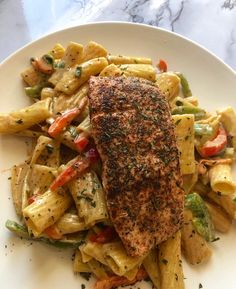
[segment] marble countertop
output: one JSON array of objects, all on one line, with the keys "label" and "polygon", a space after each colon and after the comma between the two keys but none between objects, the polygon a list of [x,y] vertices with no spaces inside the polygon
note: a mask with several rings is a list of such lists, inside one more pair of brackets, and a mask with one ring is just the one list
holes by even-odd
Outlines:
[{"label": "marble countertop", "polygon": [[207,48],[218,56],[233,68],[236,69],[236,0],[126,0],[37,0],[33,1],[29,0],[0,0],[0,61],[4,60],[8,55],[29,42],[49,33],[63,28],[90,22],[105,21],[125,21],[143,23],[164,28],[168,30],[174,31],[199,43]]}]

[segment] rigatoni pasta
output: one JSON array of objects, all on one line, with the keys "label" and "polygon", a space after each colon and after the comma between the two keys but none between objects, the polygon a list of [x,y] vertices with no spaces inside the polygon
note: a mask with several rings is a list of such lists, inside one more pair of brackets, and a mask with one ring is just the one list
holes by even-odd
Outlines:
[{"label": "rigatoni pasta", "polygon": [[33,203],[29,205],[23,209],[23,215],[26,223],[28,227],[32,232],[36,236],[40,235],[46,228],[52,225],[63,215],[66,210],[70,207],[72,199],[68,193],[62,190],[59,192],[53,192],[49,190],[43,194],[38,196]]},{"label": "rigatoni pasta", "polygon": [[106,220],[108,218],[108,214],[106,206],[104,193],[101,185],[95,173],[91,171],[87,173],[80,178],[76,180],[71,181],[69,185],[70,191],[74,199],[78,212],[79,216],[84,219],[86,225],[96,224],[97,222]]},{"label": "rigatoni pasta", "polygon": [[212,167],[209,172],[211,188],[216,192],[220,192],[223,194],[233,194],[235,191],[236,186],[233,180],[232,171],[231,166],[227,164],[219,164]]}]

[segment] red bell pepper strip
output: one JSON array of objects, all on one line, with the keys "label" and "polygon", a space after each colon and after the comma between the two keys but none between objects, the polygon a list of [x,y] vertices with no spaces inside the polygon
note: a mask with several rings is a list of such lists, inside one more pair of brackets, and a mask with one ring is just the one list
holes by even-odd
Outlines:
[{"label": "red bell pepper strip", "polygon": [[80,113],[84,107],[87,103],[87,98],[83,98],[80,103],[79,107],[77,108],[72,109],[66,112],[62,115],[56,118],[54,122],[51,125],[48,130],[48,134],[52,137],[55,137],[59,135],[65,127],[69,125]]},{"label": "red bell pepper strip", "polygon": [[221,126],[218,130],[217,136],[212,140],[207,141],[202,147],[198,149],[199,153],[202,157],[210,157],[216,155],[222,151],[225,147],[227,143],[227,134],[224,128],[222,127]]},{"label": "red bell pepper strip", "polygon": [[165,61],[161,59],[160,60],[157,66],[161,72],[166,72],[167,70],[167,65]]},{"label": "red bell pepper strip", "polygon": [[117,236],[117,234],[114,228],[108,226],[100,232],[96,234],[91,235],[89,239],[90,239],[91,242],[95,242],[101,244],[103,244],[108,243],[114,240]]},{"label": "red bell pepper strip", "polygon": [[46,54],[39,58],[32,58],[31,61],[32,66],[37,70],[45,74],[49,74],[49,75],[53,73],[54,69],[53,62],[54,64],[54,59],[51,55],[47,54]]},{"label": "red bell pepper strip", "polygon": [[35,194],[31,196],[28,198],[28,205],[32,204],[34,201],[35,203],[35,201],[40,194]]},{"label": "red bell pepper strip", "polygon": [[56,240],[62,239],[63,236],[59,230],[55,225],[52,225],[50,226],[44,230],[44,232],[47,236],[48,235],[49,238]]},{"label": "red bell pepper strip", "polygon": [[61,172],[53,182],[50,187],[51,190],[53,191],[69,182],[70,181],[75,178],[82,173],[89,167],[90,163],[89,159],[88,158],[84,158],[74,162],[73,164],[68,167],[62,172]]},{"label": "red bell pepper strip", "polygon": [[80,152],[82,152],[85,148],[88,145],[89,141],[87,137],[84,133],[79,134],[74,140],[74,142],[76,149]]}]

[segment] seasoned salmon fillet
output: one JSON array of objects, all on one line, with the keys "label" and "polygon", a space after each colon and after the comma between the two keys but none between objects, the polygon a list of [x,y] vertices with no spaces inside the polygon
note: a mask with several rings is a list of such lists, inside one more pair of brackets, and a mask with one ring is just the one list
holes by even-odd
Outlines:
[{"label": "seasoned salmon fillet", "polygon": [[182,188],[182,179],[180,174],[179,159],[174,132],[174,126],[167,100],[151,82],[135,78],[129,78],[119,77],[115,78],[97,77],[91,77],[89,83],[89,101],[93,136],[103,164],[102,181],[106,196],[107,205],[111,220],[129,255],[134,256],[143,256],[154,246],[169,238],[181,227],[183,220],[184,192]]}]

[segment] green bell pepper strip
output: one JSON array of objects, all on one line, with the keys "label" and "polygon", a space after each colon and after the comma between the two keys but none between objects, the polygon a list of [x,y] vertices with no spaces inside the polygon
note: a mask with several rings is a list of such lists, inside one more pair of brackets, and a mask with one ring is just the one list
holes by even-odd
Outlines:
[{"label": "green bell pepper strip", "polygon": [[194,131],[195,135],[199,136],[206,135],[212,135],[213,133],[213,129],[209,124],[205,124],[195,123],[194,126]]},{"label": "green bell pepper strip", "polygon": [[193,95],[192,94],[191,90],[189,86],[189,84],[185,76],[181,73],[176,73],[180,79],[181,82],[182,90],[184,97],[188,97]]},{"label": "green bell pepper strip", "polygon": [[172,111],[172,115],[181,114],[179,115],[184,114],[194,114],[195,118],[195,120],[199,120],[205,117],[206,113],[206,111],[198,107],[191,107],[183,106],[179,106],[175,108]]},{"label": "green bell pepper strip", "polygon": [[206,241],[211,241],[211,242],[215,240],[214,228],[211,219],[209,212],[204,202],[198,193],[192,193],[185,196],[185,208],[190,209],[193,215],[193,219],[192,221],[196,231],[206,239]]},{"label": "green bell pepper strip", "polygon": [[79,234],[78,238],[70,239],[53,240],[48,238],[44,237],[35,238],[30,236],[26,227],[16,222],[11,220],[7,220],[5,224],[6,228],[20,237],[23,238],[30,240],[43,242],[49,245],[51,245],[55,247],[64,249],[69,248],[76,248],[83,244],[84,243],[83,239],[84,235],[83,233]]}]

